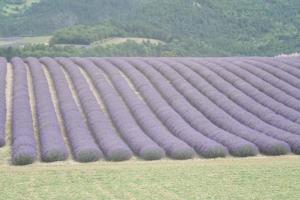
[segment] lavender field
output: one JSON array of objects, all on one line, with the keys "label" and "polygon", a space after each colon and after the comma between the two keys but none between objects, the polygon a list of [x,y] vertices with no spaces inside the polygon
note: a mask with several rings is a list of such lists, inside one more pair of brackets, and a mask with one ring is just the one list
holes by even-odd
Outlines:
[{"label": "lavender field", "polygon": [[123,161],[135,158],[146,160],[158,160],[167,158],[176,160],[221,158],[230,156],[239,157],[247,157],[259,155],[276,156],[290,154],[300,154],[300,58],[268,58],[258,57],[240,58],[40,58],[13,58],[10,62],[0,58],[0,145],[8,147],[11,157],[11,163],[15,165],[26,165],[37,161],[46,162],[64,161],[70,159],[80,162],[92,162],[100,160],[115,161]]}]

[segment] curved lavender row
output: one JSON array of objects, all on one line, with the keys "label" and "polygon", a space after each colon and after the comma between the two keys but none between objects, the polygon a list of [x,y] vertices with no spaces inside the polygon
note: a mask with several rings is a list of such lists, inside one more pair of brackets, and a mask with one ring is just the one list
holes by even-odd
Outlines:
[{"label": "curved lavender row", "polygon": [[[234,96],[227,96],[234,101],[239,104],[239,100],[235,100],[233,99],[238,99],[246,95],[251,98],[258,103],[259,103],[264,107],[260,107],[257,111],[256,107],[252,108],[247,106],[249,104],[246,102],[243,107],[248,110],[249,109],[254,109],[253,112],[258,113],[262,113],[260,114],[265,115],[265,112],[261,112],[262,111],[267,109],[265,108],[268,108],[272,110],[276,113],[295,122],[300,122],[300,113],[289,107],[277,101],[272,98],[251,85],[238,76],[231,72],[223,68],[226,64],[227,66],[226,62],[220,62],[219,60],[218,65],[216,65],[211,62],[207,63],[207,65],[211,66],[211,65],[216,67],[219,69],[214,71],[217,74],[225,80],[230,83],[235,87],[241,92],[245,94],[245,95],[241,94],[241,97],[233,95]],[[241,104],[242,106],[242,101]]]},{"label": "curved lavender row", "polygon": [[[264,121],[274,126],[292,133],[299,134],[300,132],[300,125],[289,120],[282,116],[277,114],[272,110],[259,104],[254,100],[237,89],[230,83],[224,80],[219,74],[222,74],[226,78],[231,78],[233,74],[231,74],[222,67],[230,66],[232,65],[226,65],[226,62],[219,61],[215,61],[217,64],[211,62],[207,63],[203,62],[198,62],[202,64],[198,64],[192,67],[197,71],[197,73],[205,77],[209,81],[217,88],[220,90],[235,102],[242,106],[248,111],[254,114]],[[192,62],[187,64],[191,65],[196,64]],[[200,71],[198,68],[204,69]]]},{"label": "curved lavender row", "polygon": [[276,58],[276,61],[282,65],[284,66],[284,68],[289,70],[288,72],[300,79],[300,59],[296,57],[297,58]]},{"label": "curved lavender row", "polygon": [[300,67],[300,59],[296,58],[276,58],[277,61],[281,61],[280,62],[288,65],[299,71]]},{"label": "curved lavender row", "polygon": [[6,82],[7,66],[7,62],[5,58],[0,58],[0,147],[4,146],[5,144],[5,132],[6,114]]},{"label": "curved lavender row", "polygon": [[[145,86],[145,79],[139,74],[133,74],[136,76],[131,77],[133,82],[135,83],[135,89],[140,89],[141,94],[152,110],[160,119],[163,124],[176,136],[190,145],[202,156],[207,158],[222,157],[226,156],[227,150],[224,146],[206,137],[192,128],[165,102],[158,92],[150,92],[154,89],[148,85],[150,85],[149,81]],[[123,79],[118,84],[124,95],[129,95],[128,89],[121,89],[127,84]],[[128,101],[131,102],[132,90],[131,94],[128,98]],[[113,60],[112,62],[116,65],[118,65],[117,61]],[[112,65],[108,70],[115,68]],[[111,78],[113,76],[115,77],[116,75],[111,74]],[[121,66],[124,63],[119,63]]]},{"label": "curved lavender row", "polygon": [[279,60],[275,58],[255,58],[251,60],[258,62],[266,64],[268,69],[265,70],[267,70],[274,75],[279,78],[299,89],[300,89],[300,70],[297,69],[287,64],[280,62],[278,62]]},{"label": "curved lavender row", "polygon": [[[263,92],[261,88],[257,88],[245,80],[236,73],[234,73],[231,71],[223,69],[221,74],[218,74],[220,75],[225,79],[226,79],[231,82],[235,86],[240,88],[242,92],[245,92],[246,94],[262,104],[266,107],[270,108],[272,110],[276,113],[281,115],[288,119],[297,123],[299,123],[300,122],[299,118],[300,114],[289,102],[283,101],[285,100],[279,101],[280,100],[274,98],[270,95],[265,94],[265,92]],[[237,68],[236,71],[240,71],[239,73],[243,75],[243,69],[242,71],[238,70],[238,67],[234,66],[233,67],[231,63],[223,62],[219,62],[218,64],[224,68],[227,66],[230,68]],[[258,79],[252,74],[245,71],[244,73],[247,73],[247,76],[256,80]],[[286,103],[290,104],[289,106],[285,105],[285,103]],[[274,93],[274,97],[276,92],[272,92]],[[288,97],[284,98],[288,100]],[[282,94],[286,95],[285,93]]]},{"label": "curved lavender row", "polygon": [[112,127],[109,120],[102,111],[98,103],[96,98],[89,87],[88,82],[86,81],[79,68],[79,66],[75,65],[70,59],[62,58],[58,58],[57,60],[66,70],[69,74],[75,87],[85,114],[87,118],[87,122],[98,144],[104,153],[107,160],[117,161],[121,161],[128,160],[132,157],[132,153],[129,148],[118,135]]},{"label": "curved lavender row", "polygon": [[97,66],[90,61],[81,59],[74,59],[78,65],[79,65],[88,73],[96,87],[105,105],[112,120],[119,131],[122,137],[127,143],[131,148],[135,154],[146,160],[155,160],[160,159],[165,156],[164,150],[160,147],[150,138],[144,133],[138,125],[133,117],[128,110],[125,104],[121,98],[103,74],[105,74]]},{"label": "curved lavender row", "polygon": [[[275,139],[265,135],[246,126],[242,124],[233,118],[227,113],[212,102],[204,95],[195,89],[176,72],[168,69],[165,64],[157,62],[156,60],[146,60],[158,71],[154,71],[152,68],[142,69],[146,74],[148,70],[149,77],[153,79],[154,84],[161,88],[162,93],[165,86],[165,93],[171,89],[167,88],[167,84],[163,85],[163,84],[158,85],[159,82],[163,82],[165,77],[171,83],[168,85],[173,85],[176,90],[181,94],[195,107],[201,112],[210,120],[215,124],[221,128],[231,133],[249,141],[255,144],[259,148],[262,153],[269,155],[279,155],[288,153],[290,150],[289,146],[284,142]],[[171,99],[173,95],[170,95],[170,99]]]},{"label": "curved lavender row", "polygon": [[12,160],[13,164],[18,165],[24,165],[33,163],[36,159],[37,155],[36,150],[36,143],[34,135],[33,122],[28,90],[27,73],[26,67],[23,61],[19,58],[12,58],[11,62],[13,66],[13,106],[12,129]]},{"label": "curved lavender row", "polygon": [[[168,90],[159,90],[161,88],[155,88],[154,90],[154,85],[149,77],[144,70],[142,74],[138,69],[138,65],[145,65],[142,69],[149,69],[152,67],[135,59],[131,59],[128,61],[132,64],[122,61],[118,63],[114,63],[137,85],[141,80],[144,84],[138,87],[139,92],[142,94],[148,92],[150,97],[152,95],[157,97],[153,104],[158,105],[157,112],[161,112],[164,116],[168,107],[166,106],[162,106],[161,100],[161,96],[170,104],[171,108],[177,111],[185,120],[189,122],[191,126],[208,137],[222,144],[227,147],[232,155],[237,156],[252,156],[257,154],[258,150],[255,145],[241,138],[231,134],[219,128],[212,123],[208,120],[197,110],[189,104],[185,102],[184,97],[177,93],[173,87],[165,86],[166,82],[165,80],[159,83],[163,85]],[[145,78],[145,76],[149,78],[150,81]],[[140,77],[136,76],[140,73]],[[168,120],[166,118],[166,123]],[[160,91],[155,90],[157,89]]]},{"label": "curved lavender row", "polygon": [[65,128],[68,135],[69,142],[70,142],[74,157],[77,161],[82,162],[90,162],[99,160],[103,156],[101,152],[95,142],[85,122],[84,117],[80,112],[76,104],[69,87],[66,79],[60,65],[53,59],[49,58],[43,58],[39,60],[47,67],[47,68],[50,73],[53,80],[56,91],[59,101],[60,110],[61,110],[64,121]]},{"label": "curved lavender row", "polygon": [[132,90],[128,85],[124,78],[122,78],[120,74],[112,64],[104,60],[97,60],[93,62],[106,73],[110,79],[112,83],[121,96],[134,117],[140,126],[149,137],[163,148],[166,152],[169,157],[175,159],[180,159],[180,160],[193,158],[195,154],[194,150],[189,146],[185,143],[177,138],[169,132],[166,128],[157,118],[148,107]]},{"label": "curved lavender row", "polygon": [[241,62],[232,60],[233,63],[238,63],[243,68],[260,78],[281,90],[287,94],[299,100],[300,100],[300,89],[293,85],[292,81],[296,79],[297,84],[296,82],[295,84],[299,86],[299,80],[298,80],[294,77],[277,68],[273,68],[269,65],[264,63],[246,59],[242,59]]},{"label": "curved lavender row", "polygon": [[[200,65],[197,65],[189,61],[187,66],[180,63],[169,60],[164,60],[165,63],[169,65],[169,69],[164,65],[159,68],[159,70],[163,71],[173,77],[172,81],[180,80],[180,74],[187,81],[212,101],[238,121],[250,127],[274,138],[287,142],[291,147],[294,153],[300,154],[300,136],[295,135],[276,128],[266,123],[247,111],[241,106],[241,107],[228,97],[225,94],[222,89],[218,90],[221,87],[218,87],[219,84],[213,81],[218,80],[222,86],[230,88],[234,86],[226,85],[228,84],[222,78],[208,72],[207,69]],[[211,74],[207,80],[201,77],[202,73]],[[231,95],[237,94],[241,93],[232,89],[230,89],[234,91]],[[172,71],[172,68],[178,72],[178,75]],[[198,73],[195,72],[198,71]]]},{"label": "curved lavender row", "polygon": [[260,79],[251,73],[235,64],[229,63],[227,61],[223,61],[222,64],[219,62],[216,64],[220,64],[223,68],[239,77],[249,84],[256,88],[267,95],[271,97],[275,100],[299,112],[300,112],[300,105],[298,100],[288,95],[277,88],[274,87],[270,84]]},{"label": "curved lavender row", "polygon": [[261,63],[261,66],[257,66],[253,64],[251,64],[245,63],[244,59],[242,60],[230,60],[230,62],[239,67],[252,74],[262,81],[263,82],[267,84],[272,88],[279,90],[281,94],[284,94],[291,99],[293,99],[298,102],[298,105],[300,102],[300,94],[300,90],[279,79],[271,74],[264,71],[265,70],[263,70],[259,68],[265,65]]},{"label": "curved lavender row", "polygon": [[67,148],[64,142],[55,111],[54,106],[51,100],[51,96],[49,90],[49,86],[42,67],[37,58],[27,58],[25,61],[27,62],[32,76],[35,96],[36,102],[37,113],[37,117],[39,128],[40,141],[41,149],[41,156],[42,160],[46,162],[50,162],[66,160],[68,156]]}]

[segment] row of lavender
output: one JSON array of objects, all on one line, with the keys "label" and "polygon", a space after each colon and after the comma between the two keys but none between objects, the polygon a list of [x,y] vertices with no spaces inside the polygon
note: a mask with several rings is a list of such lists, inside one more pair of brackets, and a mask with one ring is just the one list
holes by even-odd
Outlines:
[{"label": "row of lavender", "polygon": [[4,146],[5,144],[5,131],[6,113],[6,83],[7,67],[7,63],[6,59],[0,58],[0,147]]},{"label": "row of lavender", "polygon": [[[48,162],[64,160],[71,156],[79,162],[95,161],[103,158],[114,161],[128,160],[134,155],[146,160],[156,160],[167,156],[174,159],[191,159],[197,154],[206,158],[224,157],[228,154],[235,156],[253,156],[260,152],[266,155],[282,155],[290,152],[300,154],[300,124],[299,115],[300,66],[297,59],[247,58],[172,58],[92,58],[88,59],[76,58],[71,59],[63,58],[22,59],[16,58],[11,61],[14,67],[13,118],[13,164],[30,164],[37,158],[37,145],[40,146],[42,160]],[[34,138],[28,90],[26,65],[31,73],[34,87],[38,126],[38,143]],[[48,71],[53,81],[66,136],[65,142],[58,121],[58,113],[55,111],[44,70]],[[74,88],[79,101],[74,98],[71,88]],[[68,153],[67,143],[71,149]],[[1,66],[5,65],[4,59]]]}]

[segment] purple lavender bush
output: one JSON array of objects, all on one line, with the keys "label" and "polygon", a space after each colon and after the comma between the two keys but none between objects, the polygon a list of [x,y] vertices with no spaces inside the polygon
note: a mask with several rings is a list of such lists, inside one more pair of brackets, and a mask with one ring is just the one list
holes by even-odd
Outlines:
[{"label": "purple lavender bush", "polygon": [[22,59],[18,58],[13,58],[11,61],[13,68],[13,100],[12,104],[13,108],[12,127],[12,163],[15,165],[24,165],[33,163],[36,159],[36,143],[34,133],[32,115],[29,97],[28,87],[27,80],[27,72],[26,67]]}]

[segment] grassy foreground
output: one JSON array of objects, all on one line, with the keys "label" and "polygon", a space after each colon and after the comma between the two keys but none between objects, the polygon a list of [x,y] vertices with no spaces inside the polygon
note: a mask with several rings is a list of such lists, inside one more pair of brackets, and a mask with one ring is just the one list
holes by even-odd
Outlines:
[{"label": "grassy foreground", "polygon": [[0,186],[1,190],[0,199],[6,200],[15,199],[29,199],[33,200],[38,199],[98,199],[170,199],[174,200],[178,199],[225,200],[243,199],[248,200],[298,200],[300,196],[300,158],[296,156],[286,156],[282,157],[261,157],[238,159],[231,158],[212,160],[206,160],[200,159],[188,161],[167,161],[169,160],[151,162],[137,161],[131,161],[120,163],[98,162],[90,164],[80,164],[69,161],[64,163],[46,164],[42,164],[38,163],[30,166],[22,167],[15,167],[4,164],[0,164]]}]

